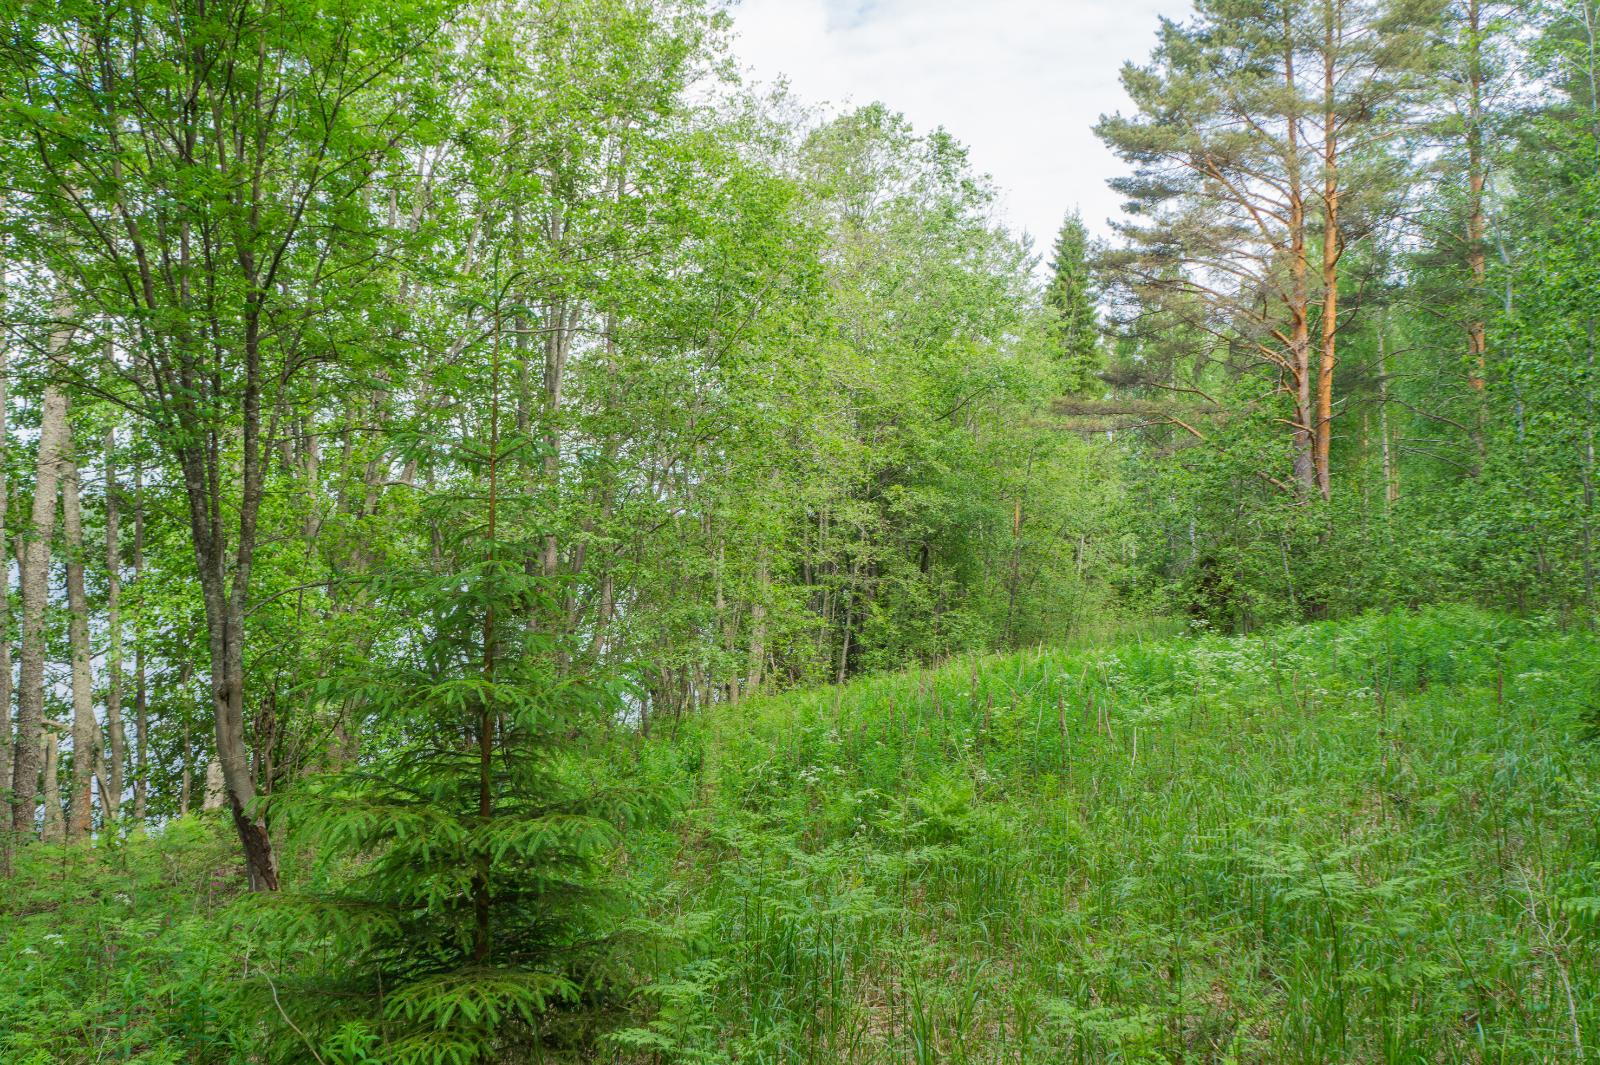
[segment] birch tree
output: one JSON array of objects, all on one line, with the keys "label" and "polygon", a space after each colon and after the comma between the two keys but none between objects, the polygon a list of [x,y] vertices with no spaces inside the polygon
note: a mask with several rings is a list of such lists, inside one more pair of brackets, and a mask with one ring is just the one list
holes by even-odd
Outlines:
[{"label": "birch tree", "polygon": [[422,112],[414,104],[432,89],[417,66],[439,24],[443,6],[427,2],[232,0],[200,5],[76,3],[26,10],[9,28],[0,55],[20,96],[9,131],[34,149],[18,177],[23,232],[38,235],[25,250],[50,269],[133,355],[131,363],[103,360],[82,374],[88,386],[115,396],[139,416],[182,477],[193,553],[204,605],[216,749],[253,887],[275,889],[278,871],[250,765],[245,642],[270,448],[286,424],[305,371],[363,350],[349,341],[372,301],[374,235],[382,221],[370,215],[368,192]]}]

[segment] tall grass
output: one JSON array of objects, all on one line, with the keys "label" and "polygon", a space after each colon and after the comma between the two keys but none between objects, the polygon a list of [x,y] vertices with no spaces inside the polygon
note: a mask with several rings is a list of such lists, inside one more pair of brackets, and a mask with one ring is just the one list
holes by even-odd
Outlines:
[{"label": "tall grass", "polygon": [[643,749],[644,771],[680,777],[698,797],[680,830],[631,856],[660,886],[661,918],[694,930],[698,950],[652,989],[647,1021],[617,1042],[623,1057],[690,1062],[1600,1062],[1600,748],[1586,737],[1600,691],[1600,646],[1594,638],[1457,608],[1290,628],[1249,638],[1169,638],[951,662],[944,667],[745,703],[686,726],[674,744]]}]

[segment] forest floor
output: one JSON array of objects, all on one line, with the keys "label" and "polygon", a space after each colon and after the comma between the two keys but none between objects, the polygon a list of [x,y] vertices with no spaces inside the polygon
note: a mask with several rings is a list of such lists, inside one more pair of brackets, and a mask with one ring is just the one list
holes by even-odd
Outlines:
[{"label": "forest floor", "polygon": [[[656,973],[596,1059],[635,1063],[845,1063],[1272,1062],[1600,1062],[1600,639],[1458,607],[1294,627],[1251,637],[1169,636],[985,657],[728,706],[614,751],[641,781],[679,794],[678,814],[658,828],[629,831],[625,868],[650,902],[634,916],[635,942],[661,946]],[[27,847],[0,903],[0,1063],[258,1062],[262,1019],[238,977],[274,964],[240,932],[238,859],[228,826],[213,816],[174,819],[161,832],[83,848]],[[375,1060],[323,1047],[325,1064]]]},{"label": "forest floor", "polygon": [[643,754],[645,771],[676,779],[694,797],[683,822],[629,857],[656,885],[660,912],[694,949],[651,990],[655,1017],[623,1039],[677,1061],[812,1062],[1600,1062],[1600,744],[1591,737],[1600,699],[1600,645],[1594,637],[1456,607],[1291,628],[1251,637],[1189,636],[982,658],[726,707]]}]

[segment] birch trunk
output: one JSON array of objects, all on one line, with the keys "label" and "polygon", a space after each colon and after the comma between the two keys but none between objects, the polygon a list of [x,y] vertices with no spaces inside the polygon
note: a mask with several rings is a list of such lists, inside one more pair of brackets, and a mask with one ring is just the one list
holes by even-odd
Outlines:
[{"label": "birch trunk", "polygon": [[1390,428],[1388,406],[1388,359],[1384,326],[1380,324],[1378,335],[1378,368],[1377,387],[1379,402],[1379,425],[1381,448],[1382,471],[1385,487],[1386,511],[1398,501],[1400,496],[1399,473],[1394,454]]},{"label": "birch trunk", "polygon": [[[8,501],[7,464],[8,441],[7,426],[7,384],[6,347],[0,342],[0,805],[0,809],[9,809],[10,795],[12,785],[13,731],[12,709],[13,685],[10,632],[10,566],[9,543],[6,533],[6,517]],[[10,826],[10,818],[0,814],[0,875],[4,874],[7,855],[5,837]]]},{"label": "birch trunk", "polygon": [[[1476,304],[1486,276],[1484,197],[1485,175],[1482,112],[1483,75],[1482,62],[1482,18],[1479,0],[1468,0],[1465,12],[1468,30],[1466,83],[1467,211],[1466,255],[1473,291],[1473,314],[1467,325],[1468,339],[1469,381],[1474,390],[1482,391],[1485,383],[1486,341],[1485,321]],[[1481,427],[1477,444],[1482,448]]]},{"label": "birch trunk", "polygon": [[84,543],[82,529],[79,469],[75,455],[67,459],[62,489],[62,521],[66,544],[66,573],[68,597],[71,673],[73,768],[66,836],[70,841],[89,837],[93,827],[91,783],[99,763],[99,727],[94,712],[91,661],[88,627],[88,609],[84,577]]},{"label": "birch trunk", "polygon": [[1474,474],[1480,472],[1486,453],[1486,433],[1488,414],[1485,386],[1487,370],[1487,334],[1481,302],[1486,280],[1486,225],[1484,199],[1487,170],[1484,146],[1483,115],[1483,90],[1484,86],[1482,14],[1480,0],[1468,0],[1466,11],[1468,36],[1466,140],[1467,144],[1467,263],[1472,289],[1470,300],[1472,315],[1467,325],[1468,341],[1469,384],[1476,394],[1476,408],[1472,434],[1475,451]]},{"label": "birch trunk", "polygon": [[107,581],[106,604],[108,631],[106,717],[108,748],[108,786],[102,789],[104,815],[109,821],[118,819],[125,784],[126,740],[122,711],[122,691],[123,638],[120,600],[122,564],[114,429],[107,429],[104,443],[105,481],[105,534]]},{"label": "birch trunk", "polygon": [[[12,826],[17,832],[32,832],[36,818],[43,750],[45,649],[44,628],[51,551],[57,515],[57,501],[66,437],[68,405],[66,395],[52,383],[46,385],[42,399],[37,458],[37,473],[28,534],[22,548],[19,581],[22,606],[22,646],[19,666],[17,732],[13,770]],[[59,357],[71,339],[72,329],[60,329],[50,336],[51,357]]]},{"label": "birch trunk", "polygon": [[[142,823],[146,820],[149,787],[148,772],[148,736],[149,732],[145,649],[140,624],[135,618],[135,722],[136,732],[134,802],[133,816],[137,822]],[[144,535],[142,483],[142,466],[135,464],[133,472],[133,575],[136,586],[142,578],[144,563],[143,545]]]},{"label": "birch trunk", "polygon": [[41,839],[45,842],[59,842],[65,837],[65,824],[59,786],[59,726],[54,722],[50,722],[46,730],[43,746],[42,788],[44,809],[41,833]]}]

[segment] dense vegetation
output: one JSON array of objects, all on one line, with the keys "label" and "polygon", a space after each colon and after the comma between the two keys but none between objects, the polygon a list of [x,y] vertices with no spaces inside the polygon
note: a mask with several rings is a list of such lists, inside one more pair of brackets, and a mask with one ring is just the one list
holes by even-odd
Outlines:
[{"label": "dense vegetation", "polygon": [[1108,646],[957,660],[939,668],[766,701],[733,717],[714,712],[671,758],[694,758],[697,801],[668,874],[672,903],[700,919],[706,953],[650,989],[662,1008],[649,1029],[686,1060],[1034,1062],[1039,1061],[1584,1061],[1600,1032],[1600,866],[1595,862],[1600,749],[1575,742],[1590,721],[1600,661],[1593,638],[1460,609],[1282,629],[1269,638],[1128,640]]},{"label": "dense vegetation", "polygon": [[[1600,747],[1580,740],[1592,726],[1600,650],[1590,635],[1458,608],[1281,629],[1269,637],[1145,637],[988,657],[730,705],[685,720],[675,736],[627,740],[632,775],[684,804],[673,825],[630,833],[623,863],[640,913],[621,926],[653,968],[627,1016],[614,1018],[598,1052],[607,1061],[1222,1061],[1584,1061],[1600,1032]],[[216,822],[189,817],[150,840],[89,851],[26,848],[3,953],[6,1060],[249,1060],[261,1055],[306,1061],[288,1017],[314,1036],[325,1062],[397,1061],[376,1028],[352,1019],[320,1030],[309,1016],[307,976],[283,968],[306,953],[271,937],[233,899],[241,889]]]},{"label": "dense vegetation", "polygon": [[996,193],[946,131],[920,132],[882,104],[825,116],[740,83],[723,10],[706,0],[0,0],[0,1061],[451,1063],[546,1061],[1585,1061],[1600,1054],[1600,806],[1595,516],[1600,251],[1600,11],[1591,0],[1202,0],[1123,75],[1132,110],[1100,120],[1128,207],[1107,241],[1072,214],[1046,252],[995,221]]}]

